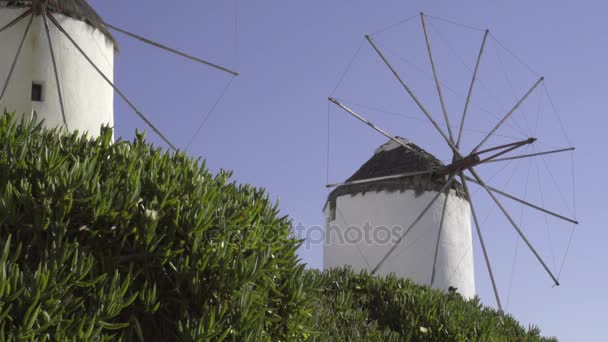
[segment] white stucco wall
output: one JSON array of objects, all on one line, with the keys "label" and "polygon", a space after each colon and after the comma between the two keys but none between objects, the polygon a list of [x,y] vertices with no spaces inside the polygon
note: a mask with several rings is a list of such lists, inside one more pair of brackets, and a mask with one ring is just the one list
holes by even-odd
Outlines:
[{"label": "white stucco wall", "polygon": [[[425,192],[417,196],[415,191],[407,190],[402,192],[370,192],[363,194],[339,196],[336,200],[336,210],[334,220],[331,215],[329,204],[325,209],[326,221],[324,255],[324,268],[328,268],[349,265],[356,270],[373,269],[388,251],[433,198],[436,192]],[[449,198],[445,221],[440,240],[434,287],[446,291],[451,286],[458,288],[458,292],[468,298],[473,297],[475,293],[470,207],[467,201],[452,194]],[[398,276],[411,279],[420,284],[430,285],[436,244],[445,195],[441,195],[435,203],[384,264],[378,273],[382,275],[393,273]],[[358,235],[355,230],[361,233],[362,237],[358,242],[352,243]],[[350,241],[342,240],[338,237],[350,234]],[[388,231],[393,232],[389,242],[386,236]],[[364,238],[366,234],[372,238]],[[355,226],[359,228],[347,228]]]},{"label": "white stucco wall", "polygon": [[[97,73],[62,33],[49,22],[57,62],[63,96],[68,129],[97,135],[102,124],[113,126],[113,90]],[[63,126],[63,122],[49,47],[42,17],[36,17],[28,34],[6,94],[0,104],[0,111],[6,110],[29,115],[34,110],[48,127]],[[56,13],[56,18],[66,30],[110,80],[113,80],[114,46],[100,31],[85,23]],[[0,34],[0,89],[4,84],[16,52],[28,22],[29,16],[13,27]],[[0,8],[0,26],[5,25],[25,10],[17,9]],[[43,84],[43,102],[31,102],[31,88],[33,82]]]}]

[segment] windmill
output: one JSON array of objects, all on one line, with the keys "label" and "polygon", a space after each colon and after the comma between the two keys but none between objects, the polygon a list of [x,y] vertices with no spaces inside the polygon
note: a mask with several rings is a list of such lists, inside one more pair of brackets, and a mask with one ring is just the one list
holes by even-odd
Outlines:
[{"label": "windmill", "polygon": [[[364,36],[367,42],[404,91],[447,146],[452,156],[450,162],[444,163],[420,147],[406,139],[393,135],[367,119],[342,101],[330,95],[329,102],[390,140],[377,149],[372,157],[344,182],[326,185],[334,190],[330,193],[324,209],[326,220],[324,255],[324,268],[347,265],[376,274],[393,274],[449,292],[457,291],[467,298],[475,296],[475,285],[472,255],[464,252],[472,249],[471,220],[475,228],[498,308],[503,309],[479,215],[470,185],[474,184],[487,194],[506,222],[514,231],[555,285],[559,285],[558,276],[548,265],[501,199],[505,198],[547,216],[573,224],[578,224],[577,220],[491,186],[478,170],[486,165],[551,155],[574,150],[572,147],[512,155],[514,151],[535,145],[542,137],[528,137],[492,145],[492,140],[544,81],[543,76],[537,79],[506,113],[501,114],[470,152],[462,148],[465,129],[489,31],[484,30],[461,116],[458,121],[458,130],[453,129],[448,112],[436,62],[430,41],[426,15],[420,13],[427,60],[432,70],[435,89],[445,124],[440,124],[423,103],[406,79],[401,76],[385,53],[370,35]],[[388,238],[378,244],[378,238],[366,239],[363,235],[371,231],[372,235],[381,230]],[[349,241],[349,233],[356,236]]]},{"label": "windmill", "polygon": [[113,126],[113,101],[115,93],[166,143],[175,151],[176,148],[124,92],[115,85],[113,80],[114,52],[119,49],[110,29],[154,47],[229,74],[235,77],[238,73],[227,68],[156,42],[105,22],[85,0],[1,0],[0,5],[0,44],[3,48],[0,52],[0,103],[3,107],[22,113],[37,112],[48,127],[60,127],[96,134],[102,124]]}]

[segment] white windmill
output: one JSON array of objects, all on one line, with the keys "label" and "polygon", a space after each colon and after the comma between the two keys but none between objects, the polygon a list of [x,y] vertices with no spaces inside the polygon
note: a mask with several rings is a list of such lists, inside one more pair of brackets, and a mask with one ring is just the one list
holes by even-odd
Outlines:
[{"label": "white windmill", "polygon": [[173,145],[113,82],[114,54],[119,48],[109,29],[116,31],[155,47],[236,76],[237,72],[166,46],[106,23],[85,0],[0,0],[0,108],[23,113],[37,112],[47,127],[63,126],[70,130],[77,130],[94,135],[98,133],[101,125],[113,126],[114,92],[125,101],[132,110],[174,150]]},{"label": "white windmill", "polygon": [[329,101],[389,139],[387,143],[379,147],[371,158],[343,183],[329,184],[329,188],[336,187],[330,194],[324,209],[326,220],[324,255],[324,268],[348,265],[357,270],[368,270],[374,274],[393,274],[446,291],[456,290],[468,299],[476,294],[472,253],[465,253],[472,249],[471,217],[474,223],[492,285],[498,308],[503,309],[469,184],[475,184],[485,191],[555,284],[559,285],[558,278],[543,259],[498,197],[504,197],[549,216],[578,225],[575,220],[490,186],[477,171],[477,167],[485,164],[536,157],[574,150],[573,147],[513,156],[507,153],[538,142],[536,138],[513,140],[499,146],[487,147],[487,143],[512,116],[543,81],[541,76],[506,114],[502,114],[492,128],[469,153],[462,150],[463,132],[489,30],[485,30],[457,131],[453,130],[448,115],[428,34],[425,15],[420,13],[428,57],[433,72],[434,82],[445,121],[442,127],[399,74],[371,36],[364,37],[405,91],[443,139],[452,153],[452,162],[445,164],[410,141],[390,134],[368,120],[338,99],[330,97]]}]

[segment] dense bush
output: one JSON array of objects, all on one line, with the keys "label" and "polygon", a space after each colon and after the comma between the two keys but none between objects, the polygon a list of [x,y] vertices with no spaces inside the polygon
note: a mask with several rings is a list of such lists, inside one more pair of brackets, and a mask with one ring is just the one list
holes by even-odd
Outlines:
[{"label": "dense bush", "polygon": [[95,139],[43,129],[32,121],[18,122],[13,115],[4,115],[0,123],[0,245],[3,249],[0,279],[0,334],[8,339],[57,340],[75,337],[79,340],[107,339],[181,341],[221,338],[267,340],[304,338],[309,335],[311,299],[301,281],[304,266],[297,263],[296,251],[298,242],[290,238],[290,223],[286,217],[278,217],[278,211],[262,190],[229,182],[230,174],[223,171],[213,177],[199,161],[192,160],[182,153],[170,154],[146,144],[141,134],[132,142],[112,142],[112,132],[106,129]]},{"label": "dense bush", "polygon": [[15,115],[3,115],[0,124],[0,340],[98,340],[150,341],[249,340],[402,340],[406,338],[421,340],[538,340],[538,329],[527,331],[511,318],[481,307],[477,301],[465,302],[455,294],[450,296],[394,278],[381,279],[340,269],[328,272],[308,271],[299,263],[295,252],[300,243],[290,237],[290,221],[280,215],[263,190],[230,182],[228,171],[212,176],[201,161],[189,159],[184,153],[167,153],[146,143],[141,133],[131,142],[112,142],[112,131],[103,128],[98,139],[43,128],[34,121],[17,122]]},{"label": "dense bush", "polygon": [[457,293],[447,295],[439,291],[415,284],[410,281],[389,276],[384,278],[371,276],[367,273],[355,273],[348,269],[336,269],[324,272],[309,271],[317,283],[321,298],[316,304],[315,324],[320,332],[319,340],[331,340],[350,341],[354,340],[395,341],[409,340],[418,341],[555,341],[540,337],[540,330],[534,326],[526,330],[511,316],[499,313],[493,309],[481,306],[478,299],[466,301]]}]

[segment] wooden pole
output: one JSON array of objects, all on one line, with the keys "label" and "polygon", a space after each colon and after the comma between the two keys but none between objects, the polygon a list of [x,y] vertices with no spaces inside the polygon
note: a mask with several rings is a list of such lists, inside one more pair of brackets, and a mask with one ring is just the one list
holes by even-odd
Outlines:
[{"label": "wooden pole", "polygon": [[16,53],[11,66],[3,87],[2,91],[0,94],[0,102],[3,99],[15,69],[17,63],[25,41],[30,30],[34,17],[30,10],[30,19],[24,32],[23,36]]},{"label": "wooden pole", "polygon": [[481,46],[477,59],[476,63],[471,82],[470,83],[469,89],[463,113],[461,120],[457,142],[456,143],[456,147],[459,148],[461,143],[462,135],[465,123],[466,116],[469,106],[470,101],[472,94],[478,71],[481,59],[489,32],[489,30],[485,30],[485,31]]},{"label": "wooden pole", "polygon": [[460,177],[470,205],[472,215],[476,229],[482,249],[483,254],[486,265],[491,281],[497,305],[500,311],[503,311],[495,279],[493,273],[486,247],[481,230],[478,218],[475,211],[474,203],[465,178],[464,173],[460,170]]},{"label": "wooden pole", "polygon": [[446,107],[441,88],[433,56],[429,37],[426,24],[424,13],[421,12],[420,15],[426,43],[428,53],[430,61],[438,94],[444,117],[447,127],[450,140],[454,143],[454,138],[449,118]]},{"label": "wooden pole", "polygon": [[384,62],[410,96],[416,103],[430,121],[437,131],[441,134],[444,139],[452,149],[454,153],[457,157],[462,158],[462,156],[456,147],[434,119],[432,116],[426,109],[412,91],[402,79],[394,68],[380,50],[369,35],[364,36],[372,46],[376,52]]},{"label": "wooden pole", "polygon": [[475,147],[471,153],[477,152],[478,150],[504,123],[520,106],[538,86],[545,78],[541,77],[539,79],[517,103],[500,121],[484,139]]},{"label": "wooden pole", "polygon": [[[575,224],[579,224],[579,222],[575,220],[556,213],[543,208],[509,194],[503,191],[497,189],[490,186],[487,186],[490,190],[503,196],[525,205],[560,219]],[[479,182],[467,176],[464,177],[471,182],[481,186]]]},{"label": "wooden pole", "polygon": [[327,188],[352,185],[359,184],[363,184],[371,182],[381,181],[386,180],[402,178],[431,174],[435,172],[435,170],[428,170],[424,171],[419,171],[406,173],[402,173],[388,176],[371,178],[366,179],[347,182],[339,183],[335,183],[326,185]]},{"label": "wooden pole", "polygon": [[526,145],[531,144],[537,140],[535,138],[531,138],[527,140],[526,141],[515,144],[514,143],[511,147],[504,150],[496,153],[478,162],[478,164],[481,164],[492,160],[495,158],[505,154],[522,147]]},{"label": "wooden pole", "polygon": [[68,39],[88,62],[97,72],[116,92],[143,121],[166,143],[175,151],[178,149],[163,135],[161,131],[154,126],[145,115],[138,110],[132,102],[128,99],[124,93],[117,88],[114,84],[95,64],[90,58],[65,30],[49,11],[47,10],[48,17],[51,21]]},{"label": "wooden pole", "polygon": [[328,97],[329,101],[335,104],[342,109],[370,127],[383,135],[388,138],[402,146],[410,151],[415,153],[424,158],[428,158],[420,152],[414,149],[410,146],[395,137],[366,119],[338,101],[338,100],[332,97]]},{"label": "wooden pole", "polygon": [[547,151],[535,153],[516,156],[497,159],[488,160],[487,162],[494,162],[507,161],[519,159],[527,158],[544,155],[552,154],[575,150],[574,146],[569,148],[566,148],[562,149]]},{"label": "wooden pole", "polygon": [[58,70],[53,46],[49,28],[46,12],[45,11],[42,15],[43,20],[50,51],[53,67],[56,84],[57,89],[58,93],[58,97],[60,104],[63,122],[67,130],[68,126],[65,110],[62,92]]},{"label": "wooden pole", "polygon": [[109,28],[114,30],[145,43],[188,59],[211,67],[231,74],[235,76],[239,76],[239,73],[211,62],[202,59],[185,53],[175,49],[153,41],[138,35],[119,28],[104,22],[99,23],[106,26]]},{"label": "wooden pole", "polygon": [[490,152],[497,150],[504,149],[510,147],[516,146],[520,146],[533,143],[538,140],[535,138],[529,138],[529,139],[518,141],[513,143],[505,144],[482,150],[483,151],[478,151],[477,154],[482,154]]},{"label": "wooden pole", "polygon": [[29,15],[32,14],[32,10],[33,9],[29,8],[16,18],[1,28],[0,29],[0,33],[9,28],[15,25],[21,21],[23,19]]},{"label": "wooden pole", "polygon": [[431,277],[430,286],[432,287],[434,283],[436,275],[436,267],[439,250],[440,241],[445,219],[447,208],[449,196],[450,189],[448,188],[445,193],[445,198],[442,211],[437,239],[435,249],[434,258]]}]

